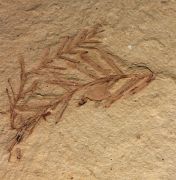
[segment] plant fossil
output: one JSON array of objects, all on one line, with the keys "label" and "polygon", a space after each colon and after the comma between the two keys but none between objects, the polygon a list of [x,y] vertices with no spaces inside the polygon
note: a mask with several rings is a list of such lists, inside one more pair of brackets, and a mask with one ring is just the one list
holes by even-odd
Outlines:
[{"label": "plant fossil", "polygon": [[[104,48],[98,36],[102,30],[100,25],[95,25],[94,27],[82,30],[72,36],[66,36],[61,38],[56,51],[52,52],[50,48],[46,49],[41,61],[39,65],[28,71],[26,69],[23,57],[19,58],[21,72],[20,73],[20,80],[18,89],[13,87],[13,82],[9,77],[8,82],[8,88],[6,88],[10,106],[9,110],[10,114],[10,127],[17,132],[10,142],[8,149],[9,153],[9,160],[10,160],[14,147],[25,139],[30,135],[41,120],[46,120],[46,117],[50,115],[54,110],[57,111],[57,115],[56,124],[60,121],[70,102],[75,94],[79,94],[78,106],[81,106],[89,100],[94,101],[99,101],[103,103],[104,107],[110,107],[112,103],[123,97],[134,94],[140,91],[150,83],[154,78],[153,74],[148,68],[148,72],[132,73],[126,73],[121,70],[116,63],[118,62],[119,57],[114,55]],[[41,86],[47,84],[48,91],[51,95],[43,97],[39,91],[46,88]],[[53,87],[61,89],[61,93],[53,96],[52,93]],[[125,81],[122,85],[112,92],[111,89],[120,81]],[[18,159],[21,159],[21,151],[18,147]],[[40,94],[42,96],[38,98]]]}]

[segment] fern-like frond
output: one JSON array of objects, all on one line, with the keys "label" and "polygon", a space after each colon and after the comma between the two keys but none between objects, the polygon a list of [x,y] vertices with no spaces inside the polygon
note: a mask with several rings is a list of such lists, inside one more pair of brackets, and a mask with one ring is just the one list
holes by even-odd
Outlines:
[{"label": "fern-like frond", "polygon": [[[39,64],[27,72],[26,71],[24,59],[21,55],[19,59],[20,67],[20,75],[18,89],[16,93],[14,90],[11,79],[8,79],[8,87],[6,90],[10,106],[10,120],[11,128],[16,130],[16,134],[11,141],[8,149],[10,153],[9,161],[10,160],[14,147],[29,136],[34,130],[41,120],[46,120],[47,116],[51,115],[54,111],[57,115],[56,124],[60,121],[67,109],[75,93],[79,94],[80,98],[78,102],[78,106],[84,105],[89,100],[103,102],[105,107],[110,107],[111,104],[123,97],[134,94],[140,91],[150,83],[154,78],[153,72],[149,71],[147,73],[139,74],[134,73],[129,74],[120,68],[117,61],[122,58],[117,56],[113,56],[112,53],[105,49],[103,44],[99,37],[99,33],[103,31],[101,25],[95,25],[94,27],[81,30],[73,36],[66,36],[61,38],[53,56],[51,56],[51,49],[49,48],[45,49]],[[59,92],[51,99],[46,97],[42,99],[40,104],[33,105],[29,104],[32,100],[37,102],[37,91],[43,91],[48,94],[54,91],[54,90]],[[110,90],[120,81],[125,81],[125,83],[113,92]]]}]

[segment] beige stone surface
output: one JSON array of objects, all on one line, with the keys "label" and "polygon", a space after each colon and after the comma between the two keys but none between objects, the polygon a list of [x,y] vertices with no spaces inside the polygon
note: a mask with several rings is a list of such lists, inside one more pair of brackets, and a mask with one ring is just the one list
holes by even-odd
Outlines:
[{"label": "beige stone surface", "polygon": [[[69,179],[84,180],[176,180],[176,49],[176,0],[52,0],[48,1],[44,0],[0,0],[0,122],[0,179],[9,180],[65,180]],[[19,145],[23,152],[23,158],[18,162],[14,161],[10,162],[7,161],[8,155],[6,147],[8,139],[12,133],[9,126],[9,115],[3,113],[8,107],[8,101],[5,92],[8,77],[16,78],[19,73],[19,67],[17,59],[17,55],[21,53],[25,56],[25,60],[28,67],[32,66],[37,60],[43,48],[56,45],[60,36],[74,33],[79,29],[96,24],[94,23],[102,23],[105,30],[103,34],[103,43],[108,45],[109,49],[124,59],[124,63],[129,66],[133,66],[137,64],[148,66],[156,75],[156,79],[146,88],[141,92],[135,95],[117,102],[109,109],[105,109],[101,107],[95,107],[94,103],[90,102],[84,106],[77,108],[70,106],[61,123],[54,125],[54,117],[49,118],[47,122],[41,122],[34,132],[26,141]]]}]

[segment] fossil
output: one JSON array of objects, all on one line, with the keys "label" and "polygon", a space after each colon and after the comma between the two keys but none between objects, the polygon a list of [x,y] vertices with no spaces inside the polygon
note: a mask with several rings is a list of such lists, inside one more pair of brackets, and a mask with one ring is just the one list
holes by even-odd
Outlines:
[{"label": "fossil", "polygon": [[[8,148],[9,154],[9,160],[16,145],[20,143],[30,135],[41,120],[46,120],[53,112],[57,113],[57,118],[55,122],[57,124],[61,119],[74,95],[79,94],[78,106],[84,105],[88,100],[95,101],[99,101],[106,108],[121,98],[139,92],[149,84],[154,78],[154,74],[146,67],[144,72],[134,73],[123,72],[118,63],[119,57],[114,55],[108,51],[100,40],[102,30],[102,26],[98,24],[90,28],[83,29],[74,35],[62,37],[59,42],[56,50],[52,53],[50,48],[45,49],[44,53],[38,66],[35,67],[28,71],[26,69],[24,59],[21,55],[19,58],[20,70],[20,78],[18,86],[18,89],[13,87],[13,83],[12,79],[8,79],[8,87],[6,90],[9,101],[10,123],[11,129],[15,130],[16,134],[9,143]],[[61,89],[61,92],[52,97],[46,96],[41,96],[40,100],[37,94],[43,94],[38,92],[43,88],[42,85],[47,85],[47,90],[52,94],[53,90],[53,86]],[[125,81],[122,85],[112,92],[111,89],[121,81]],[[21,159],[21,156],[18,155],[17,159]],[[21,150],[18,149],[19,154],[21,154]],[[31,104],[31,99],[33,100],[33,104]]]}]

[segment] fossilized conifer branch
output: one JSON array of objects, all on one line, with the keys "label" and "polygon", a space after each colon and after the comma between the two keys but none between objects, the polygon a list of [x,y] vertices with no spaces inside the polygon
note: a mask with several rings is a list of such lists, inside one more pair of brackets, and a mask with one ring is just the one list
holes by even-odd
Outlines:
[{"label": "fossilized conifer branch", "polygon": [[[9,88],[6,89],[10,106],[10,122],[11,128],[16,130],[16,133],[10,143],[8,149],[10,153],[9,161],[14,147],[29,136],[42,119],[46,120],[46,117],[56,110],[58,106],[60,107],[56,121],[57,124],[61,119],[75,93],[83,92],[78,103],[80,106],[86,103],[88,99],[95,101],[104,101],[105,107],[109,107],[113,103],[119,99],[136,93],[140,91],[150,83],[150,81],[154,79],[154,75],[151,71],[143,74],[130,74],[123,72],[117,64],[118,58],[112,57],[111,53],[106,50],[99,39],[97,39],[97,35],[102,31],[100,25],[97,25],[92,28],[82,30],[72,36],[66,36],[61,39],[54,56],[50,56],[50,48],[46,49],[39,65],[27,72],[26,71],[24,59],[21,56],[19,59],[21,72],[20,75],[20,83],[17,92],[15,92],[11,79],[8,79]],[[55,85],[64,89],[61,95],[56,96],[54,100],[48,99],[47,103],[34,106],[28,105],[28,99],[33,96],[35,99],[38,86],[43,83],[47,83],[52,93],[52,85]],[[110,88],[114,86],[118,81],[124,79],[128,79],[124,85],[123,85],[113,93],[110,92]],[[72,74],[69,74],[73,69],[75,74],[79,74],[76,80],[68,78]],[[27,112],[32,113],[27,117],[23,115]],[[95,56],[99,54],[99,61]],[[89,56],[95,53],[94,57]],[[43,76],[47,77],[43,81]],[[36,80],[35,77],[39,77]]]}]

